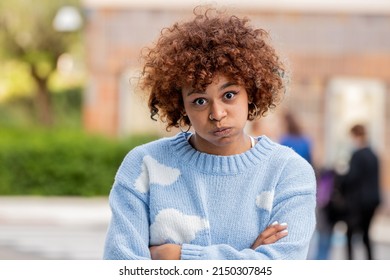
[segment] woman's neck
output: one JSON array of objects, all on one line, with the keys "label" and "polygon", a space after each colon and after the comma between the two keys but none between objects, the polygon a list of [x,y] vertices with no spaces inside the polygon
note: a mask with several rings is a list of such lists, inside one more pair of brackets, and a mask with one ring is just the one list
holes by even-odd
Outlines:
[{"label": "woman's neck", "polygon": [[222,145],[215,145],[205,140],[195,133],[190,137],[189,142],[192,146],[194,148],[200,152],[217,155],[224,156],[228,156],[243,153],[252,148],[256,140],[246,134],[243,134],[236,137],[233,142]]}]

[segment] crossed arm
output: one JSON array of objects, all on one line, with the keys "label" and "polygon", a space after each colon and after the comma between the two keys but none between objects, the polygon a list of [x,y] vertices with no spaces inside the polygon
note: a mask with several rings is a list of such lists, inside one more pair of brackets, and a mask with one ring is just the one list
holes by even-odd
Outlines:
[{"label": "crossed arm", "polygon": [[[271,244],[288,235],[287,228],[287,224],[283,223],[282,224],[274,223],[270,225],[262,232],[259,235],[251,246],[250,248],[253,250],[262,245]],[[181,254],[181,246],[176,244],[165,244],[157,246],[152,246],[149,248],[151,255],[152,260],[180,260]]]}]

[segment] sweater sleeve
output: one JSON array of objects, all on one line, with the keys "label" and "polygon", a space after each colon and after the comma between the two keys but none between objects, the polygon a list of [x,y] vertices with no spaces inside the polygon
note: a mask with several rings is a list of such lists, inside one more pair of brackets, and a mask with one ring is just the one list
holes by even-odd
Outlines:
[{"label": "sweater sleeve", "polygon": [[254,250],[250,249],[237,250],[232,247],[225,244],[220,244],[208,246],[202,246],[190,244],[183,244],[181,258],[188,260],[215,259],[224,259],[228,260],[239,259],[243,260],[248,259],[270,260],[277,259],[306,259],[310,243],[315,226],[316,182],[314,172],[311,166],[303,159],[294,157],[294,160],[288,160],[281,173],[280,178],[275,188],[274,201],[270,217],[271,222],[276,221],[288,224],[288,235],[273,244],[265,245],[260,246]]},{"label": "sweater sleeve", "polygon": [[112,215],[106,237],[103,259],[119,260],[130,259],[134,260],[141,259],[150,259],[149,242],[149,223],[148,214],[147,195],[135,188],[134,183],[136,176],[138,175],[141,164],[139,157],[130,152],[123,162],[117,173],[113,186],[110,193],[109,199]]}]

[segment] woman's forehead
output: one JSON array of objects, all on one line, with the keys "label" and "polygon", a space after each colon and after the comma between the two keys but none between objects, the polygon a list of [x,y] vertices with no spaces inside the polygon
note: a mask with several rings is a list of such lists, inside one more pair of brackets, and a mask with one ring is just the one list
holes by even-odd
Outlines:
[{"label": "woman's forehead", "polygon": [[182,93],[186,95],[192,95],[190,94],[197,92],[195,93],[205,92],[208,88],[213,87],[218,87],[218,89],[222,90],[227,87],[234,85],[238,85],[237,84],[233,79],[229,79],[228,77],[224,75],[219,74],[214,76],[211,82],[205,85],[197,84],[199,85],[184,85],[182,88]]}]

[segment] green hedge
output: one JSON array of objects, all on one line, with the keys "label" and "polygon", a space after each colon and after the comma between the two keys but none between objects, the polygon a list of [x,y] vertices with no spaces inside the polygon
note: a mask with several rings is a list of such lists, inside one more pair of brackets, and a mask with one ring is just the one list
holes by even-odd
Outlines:
[{"label": "green hedge", "polygon": [[125,140],[117,141],[73,131],[39,131],[35,130],[31,131],[0,128],[0,195],[10,195],[79,196],[91,196],[108,195],[117,169],[127,152],[137,145],[153,140],[155,136],[135,136]]}]

